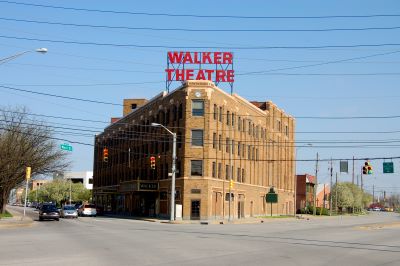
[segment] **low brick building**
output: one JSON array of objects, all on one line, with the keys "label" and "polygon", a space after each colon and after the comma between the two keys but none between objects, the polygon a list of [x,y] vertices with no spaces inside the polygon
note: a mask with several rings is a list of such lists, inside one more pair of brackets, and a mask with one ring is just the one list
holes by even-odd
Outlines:
[{"label": "low brick building", "polygon": [[298,214],[300,210],[306,208],[304,207],[314,206],[314,198],[315,180],[315,176],[313,176],[308,174],[305,174],[301,175],[297,175],[296,178],[296,211]]},{"label": "low brick building", "polygon": [[[273,206],[273,214],[294,214],[295,163],[294,158],[294,135],[295,123],[293,118],[271,102],[250,102],[235,94],[229,94],[217,87],[211,81],[188,81],[171,93],[163,92],[149,100],[133,99],[125,101],[133,110],[124,109],[124,116],[110,125],[95,138],[93,196],[96,204],[103,206],[105,211],[119,214],[168,217],[171,192],[171,169],[172,137],[160,128],[152,127],[150,123],[160,123],[178,135],[177,148],[176,204],[182,204],[182,219],[226,219],[230,214],[233,219],[270,214],[270,205],[265,203],[265,195],[272,185],[279,195],[279,202]],[[229,190],[231,177],[233,180],[232,199],[229,207]],[[156,157],[156,168],[151,169],[149,156]],[[103,159],[104,148],[108,150],[108,160]]]}]

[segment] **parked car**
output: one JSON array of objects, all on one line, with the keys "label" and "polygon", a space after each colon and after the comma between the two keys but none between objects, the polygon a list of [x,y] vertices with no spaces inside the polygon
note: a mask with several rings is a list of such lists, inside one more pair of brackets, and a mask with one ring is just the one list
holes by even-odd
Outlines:
[{"label": "parked car", "polygon": [[78,213],[74,205],[66,205],[61,208],[60,215],[61,218],[78,218]]},{"label": "parked car", "polygon": [[59,221],[60,215],[59,211],[58,210],[55,205],[51,204],[43,204],[39,212],[39,220],[42,221],[46,219],[52,219],[58,221]]},{"label": "parked car", "polygon": [[381,208],[379,207],[375,207],[374,206],[373,211],[381,211]]},{"label": "parked car", "polygon": [[80,206],[78,210],[78,215],[83,216],[95,216],[97,215],[96,206],[93,204],[84,204]]}]

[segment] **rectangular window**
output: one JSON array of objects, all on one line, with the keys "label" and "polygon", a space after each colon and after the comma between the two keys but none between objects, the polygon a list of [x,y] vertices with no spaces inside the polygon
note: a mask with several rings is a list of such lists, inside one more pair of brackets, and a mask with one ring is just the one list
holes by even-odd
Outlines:
[{"label": "rectangular window", "polygon": [[217,120],[218,113],[218,109],[216,108],[218,108],[216,104],[214,104],[214,116],[213,114],[214,120]]},{"label": "rectangular window", "polygon": [[242,183],[245,183],[245,169],[242,169],[242,178],[241,176],[242,179]]},{"label": "rectangular window", "polygon": [[237,168],[237,182],[241,182],[241,168]]},{"label": "rectangular window", "polygon": [[237,152],[238,150],[238,156],[241,156],[241,142],[238,142],[238,147]]},{"label": "rectangular window", "polygon": [[238,131],[241,131],[242,123],[241,117],[239,115],[238,120]]},{"label": "rectangular window", "polygon": [[202,176],[203,174],[203,161],[201,160],[192,160],[191,163],[191,176]]},{"label": "rectangular window", "polygon": [[235,115],[236,114],[232,113],[232,117],[231,121],[232,123],[232,127],[236,126],[235,125]]},{"label": "rectangular window", "polygon": [[229,153],[230,145],[230,139],[228,138],[226,138],[226,152]]},{"label": "rectangular window", "polygon": [[195,129],[197,130],[192,130],[192,146],[203,146],[203,130],[199,130]]},{"label": "rectangular window", "polygon": [[213,133],[213,148],[216,149],[217,144],[217,140],[216,133]]},{"label": "rectangular window", "polygon": [[252,146],[248,145],[248,160],[251,160],[251,147]]},{"label": "rectangular window", "polygon": [[219,151],[222,151],[222,135],[219,135]]},{"label": "rectangular window", "polygon": [[251,135],[252,128],[251,123],[251,121],[249,121],[248,124],[248,134]]},{"label": "rectangular window", "polygon": [[221,107],[219,107],[219,121],[222,122],[223,120],[223,108]]},{"label": "rectangular window", "polygon": [[204,114],[204,101],[202,100],[192,100],[192,115],[195,116],[203,116]]},{"label": "rectangular window", "polygon": [[226,165],[226,170],[225,168],[226,176],[226,180],[229,180],[229,169],[230,169],[229,165]]},{"label": "rectangular window", "polygon": [[235,141],[233,140],[231,140],[231,144],[232,152],[231,150],[232,154],[233,156],[235,152]]},{"label": "rectangular window", "polygon": [[288,125],[286,125],[285,128],[285,135],[288,136],[289,136],[289,132]]},{"label": "rectangular window", "polygon": [[227,115],[226,124],[229,125],[230,125],[230,113],[231,112],[227,111]]},{"label": "rectangular window", "polygon": [[222,163],[218,163],[218,178],[221,179],[222,171]]},{"label": "rectangular window", "polygon": [[245,144],[242,144],[242,157],[245,157],[245,146],[246,148]]},{"label": "rectangular window", "polygon": [[215,178],[216,176],[216,162],[213,162],[212,165],[212,177]]}]

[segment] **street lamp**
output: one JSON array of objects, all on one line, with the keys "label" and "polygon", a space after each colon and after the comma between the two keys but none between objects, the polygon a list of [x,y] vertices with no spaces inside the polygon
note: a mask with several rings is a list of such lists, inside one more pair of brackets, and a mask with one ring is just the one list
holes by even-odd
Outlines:
[{"label": "street lamp", "polygon": [[172,175],[171,186],[170,213],[170,221],[174,221],[175,219],[175,183],[176,163],[176,133],[173,132],[163,125],[158,123],[151,123],[151,126],[156,127],[161,127],[167,131],[168,133],[172,135],[173,139],[172,161]]},{"label": "street lamp", "polygon": [[6,63],[10,61],[27,53],[34,52],[35,52],[39,53],[44,54],[48,52],[48,49],[46,48],[40,48],[33,50],[29,50],[21,52],[11,56],[1,59],[0,60],[0,64],[2,64]]}]

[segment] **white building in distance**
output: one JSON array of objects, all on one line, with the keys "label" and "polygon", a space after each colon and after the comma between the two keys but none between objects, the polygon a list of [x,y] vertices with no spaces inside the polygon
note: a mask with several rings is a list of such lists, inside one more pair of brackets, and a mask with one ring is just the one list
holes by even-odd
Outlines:
[{"label": "white building in distance", "polygon": [[82,183],[85,187],[86,188],[92,190],[93,186],[93,172],[91,171],[83,171],[79,172],[70,172],[58,173],[54,174],[53,178],[56,179],[63,179],[70,180],[74,183]]}]

